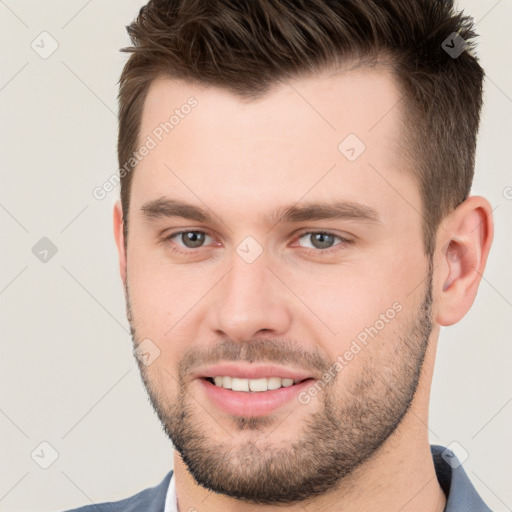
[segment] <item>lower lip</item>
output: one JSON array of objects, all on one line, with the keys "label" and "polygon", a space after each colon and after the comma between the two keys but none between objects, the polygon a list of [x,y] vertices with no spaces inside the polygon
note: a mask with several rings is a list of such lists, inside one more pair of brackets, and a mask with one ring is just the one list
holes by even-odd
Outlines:
[{"label": "lower lip", "polygon": [[282,387],[278,389],[261,392],[253,392],[235,391],[219,387],[205,379],[201,378],[199,380],[208,397],[221,410],[231,415],[247,417],[265,416],[294,399],[303,390],[309,387],[314,383],[314,379],[308,379],[288,387]]}]

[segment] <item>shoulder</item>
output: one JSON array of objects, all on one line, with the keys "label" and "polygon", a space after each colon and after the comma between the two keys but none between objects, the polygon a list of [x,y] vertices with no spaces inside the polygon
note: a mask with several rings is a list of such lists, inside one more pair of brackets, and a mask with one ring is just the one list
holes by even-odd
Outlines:
[{"label": "shoulder", "polygon": [[164,510],[166,495],[173,472],[172,469],[158,485],[144,490],[128,498],[118,501],[93,504],[70,510],[64,512],[134,512],[143,510],[146,512],[163,512]]}]

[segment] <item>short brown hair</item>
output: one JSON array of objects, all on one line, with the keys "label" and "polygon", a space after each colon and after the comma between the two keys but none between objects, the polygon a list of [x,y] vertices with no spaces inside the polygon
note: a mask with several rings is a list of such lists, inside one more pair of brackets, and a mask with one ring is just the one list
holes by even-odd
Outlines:
[{"label": "short brown hair", "polygon": [[[404,111],[407,128],[405,135],[408,156],[422,196],[425,250],[428,255],[433,251],[436,231],[443,217],[468,197],[473,179],[476,142],[482,102],[483,71],[472,51],[474,34],[472,19],[461,12],[455,12],[452,0],[150,0],[140,11],[138,17],[126,28],[134,46],[121,49],[131,54],[120,77],[118,157],[120,168],[125,169],[137,146],[143,106],[150,83],[158,76],[163,75],[201,85],[211,85],[223,88],[242,98],[250,100],[263,96],[278,81],[318,72],[344,62],[355,62],[362,66],[374,64],[385,58],[390,64],[405,96]],[[121,197],[126,241],[130,191],[134,165],[121,178]],[[459,49],[461,42],[467,45],[460,55],[449,53],[450,48]]]}]

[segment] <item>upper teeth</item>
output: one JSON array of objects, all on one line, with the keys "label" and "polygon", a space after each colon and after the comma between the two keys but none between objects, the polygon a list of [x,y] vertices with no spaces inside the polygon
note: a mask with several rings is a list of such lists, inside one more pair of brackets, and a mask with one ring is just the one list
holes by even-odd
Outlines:
[{"label": "upper teeth", "polygon": [[245,392],[253,391],[258,392],[277,389],[281,387],[288,387],[294,385],[294,379],[276,377],[252,379],[239,378],[228,376],[218,376],[213,378],[216,386],[234,390],[235,391],[247,391]]}]

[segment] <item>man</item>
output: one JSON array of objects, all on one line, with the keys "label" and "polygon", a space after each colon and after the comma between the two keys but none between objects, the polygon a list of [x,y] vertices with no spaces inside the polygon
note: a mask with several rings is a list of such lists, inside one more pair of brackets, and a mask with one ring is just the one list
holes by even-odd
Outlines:
[{"label": "man", "polygon": [[307,3],[284,0],[221,1],[151,0],[128,29],[134,45],[120,81],[119,154],[122,199],[114,211],[115,235],[135,350],[144,384],[165,430],[175,447],[174,470],[156,487],[119,502],[87,507],[79,510],[160,511],[410,511],[421,512],[488,511],[454,454],[441,446],[430,446],[428,436],[429,394],[440,327],[457,323],[472,306],[494,234],[490,205],[484,198],[469,196],[482,98],[483,71],[472,52],[473,25],[446,0],[313,0]]}]

